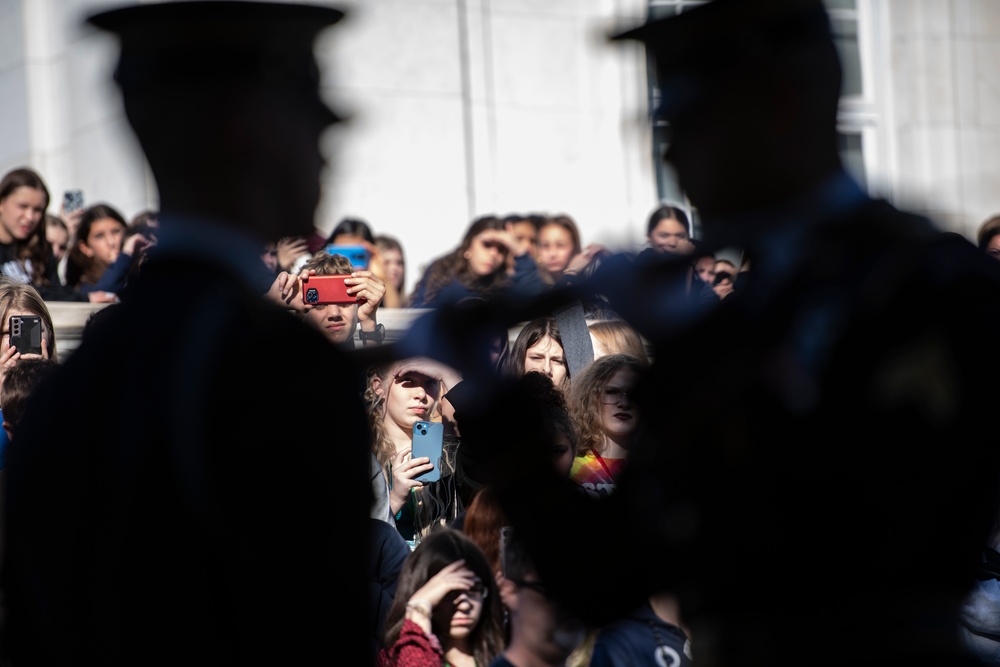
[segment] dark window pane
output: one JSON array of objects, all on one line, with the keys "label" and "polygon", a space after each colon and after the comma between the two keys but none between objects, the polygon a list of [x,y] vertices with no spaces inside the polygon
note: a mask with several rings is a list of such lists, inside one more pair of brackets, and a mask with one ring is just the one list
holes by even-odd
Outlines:
[{"label": "dark window pane", "polygon": [[833,18],[831,22],[835,38],[836,45],[842,62],[843,70],[843,86],[842,93],[846,96],[860,96],[862,92],[861,69],[857,27],[857,21],[852,19],[843,19]]},{"label": "dark window pane", "polygon": [[838,133],[838,145],[841,157],[847,170],[857,181],[862,187],[866,187],[866,176],[863,155],[863,142],[861,133]]}]

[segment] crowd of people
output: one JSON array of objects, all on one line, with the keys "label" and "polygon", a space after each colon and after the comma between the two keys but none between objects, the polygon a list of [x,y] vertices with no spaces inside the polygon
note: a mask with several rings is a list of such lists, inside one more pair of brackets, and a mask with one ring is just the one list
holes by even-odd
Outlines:
[{"label": "crowd of people", "polygon": [[[52,216],[45,180],[31,168],[12,169],[0,181],[0,410],[6,438],[0,580],[0,664],[309,664],[324,656],[384,667],[565,667],[840,664],[845,637],[860,637],[857,662],[923,665],[997,663],[1000,457],[987,436],[1000,360],[1000,264],[1000,222],[986,221],[975,244],[865,194],[843,171],[833,141],[840,70],[826,14],[818,0],[774,0],[774,14],[748,13],[749,2],[717,0],[618,36],[648,45],[665,95],[656,113],[672,126],[670,160],[706,225],[696,236],[687,206],[655,203],[647,221],[647,247],[636,255],[586,243],[568,214],[498,213],[476,217],[455,247],[432,260],[408,289],[403,244],[357,217],[345,218],[328,235],[310,228],[318,200],[319,134],[338,117],[320,98],[311,45],[319,32],[342,18],[335,8],[280,3],[165,3],[110,10],[90,22],[122,38],[117,84],[160,189],[162,211],[141,211],[129,221],[107,202],[83,206],[72,196]],[[62,364],[47,301],[99,302],[77,350]],[[379,315],[392,307],[418,309],[412,328],[389,342]],[[15,346],[10,317],[39,317],[38,346]],[[219,34],[239,57],[219,57]]]},{"label": "crowd of people", "polygon": [[[474,435],[464,435],[457,416],[463,404],[461,371],[425,356],[367,365],[355,381],[367,408],[372,439],[370,451],[371,518],[395,532],[388,538],[383,527],[374,531],[385,554],[372,570],[375,614],[371,655],[387,665],[408,664],[413,651],[427,653],[430,665],[442,654],[450,665],[485,664],[497,658],[511,640],[511,651],[550,652],[583,666],[595,646],[596,627],[591,632],[547,596],[526,554],[500,559],[500,552],[515,546],[501,543],[502,511],[491,494]],[[346,218],[327,237],[281,237],[261,247],[256,272],[261,300],[288,311],[320,333],[329,344],[348,350],[380,346],[386,335],[377,320],[381,309],[396,307],[430,309],[473,302],[487,303],[504,295],[533,296],[571,284],[578,275],[592,273],[611,252],[600,246],[581,247],[579,230],[568,214],[477,217],[457,248],[432,262],[409,295],[402,284],[405,251],[394,237],[375,234],[363,219]],[[86,322],[84,341],[128,294],[130,284],[157,249],[157,212],[143,210],[130,221],[105,202],[49,214],[49,193],[41,176],[28,167],[10,171],[0,183],[0,228],[13,237],[0,281],[0,313],[5,324],[12,315],[38,315],[43,319],[41,353],[20,354],[6,334],[0,347],[0,405],[7,442],[13,438],[28,393],[57,366],[56,335],[46,302],[65,300],[107,303]],[[550,436],[551,459],[558,472],[590,493],[610,494],[641,421],[630,392],[651,359],[644,339],[631,325],[605,308],[578,310],[579,325],[562,333],[554,312],[497,332],[489,344],[489,362],[498,378],[518,379],[538,415],[527,425],[522,414],[518,422]],[[689,262],[684,291],[696,302],[712,292],[714,267],[696,272],[691,228],[682,208],[672,208],[680,246],[656,244],[654,230],[665,222],[659,209],[650,218],[650,251]],[[435,421],[445,424],[442,458],[438,461],[410,456],[416,422]],[[321,276],[342,276],[349,301],[308,303],[307,289]],[[683,630],[670,630],[672,652],[690,662],[690,650]],[[590,362],[573,368],[566,350],[585,350]],[[435,466],[442,472],[439,480],[422,484],[417,478]],[[360,261],[341,253],[359,246],[365,250]]]},{"label": "crowd of people", "polygon": [[[659,592],[614,622],[586,625],[548,594],[523,545],[519,547],[483,464],[489,459],[472,428],[463,430],[460,416],[471,398],[459,370],[428,357],[409,357],[365,365],[355,382],[369,414],[374,561],[369,572],[373,610],[370,655],[381,665],[535,665],[527,656],[545,656],[545,665],[692,664],[690,629],[683,621],[677,599]],[[570,216],[516,215],[478,217],[455,249],[432,262],[409,295],[402,284],[406,256],[399,241],[376,233],[361,218],[344,219],[327,237],[282,237],[262,247],[257,272],[262,300],[286,310],[320,332],[328,343],[347,350],[382,346],[386,334],[377,320],[381,309],[399,307],[430,309],[489,303],[511,296],[536,296],[600,271],[602,260],[631,262],[638,270],[665,261],[684,267],[674,274],[675,293],[694,306],[693,317],[706,313],[736,292],[750,265],[708,251],[695,236],[684,208],[665,203],[654,208],[647,223],[647,248],[636,255],[616,254],[599,245],[581,246],[579,233]],[[520,413],[512,423],[542,436],[555,471],[585,494],[603,498],[612,495],[646,419],[634,396],[654,357],[645,337],[597,294],[573,312],[580,326],[571,326],[554,311],[493,333],[487,357],[496,378],[515,381],[530,414]],[[5,325],[0,351],[0,404],[5,444],[12,439],[30,392],[57,364],[55,331],[45,302],[59,299],[119,303],[157,241],[157,213],[143,210],[129,222],[108,203],[49,215],[47,189],[40,175],[24,167],[8,173],[0,183],[0,228],[13,238],[34,239],[18,250],[12,241],[0,281],[0,314]],[[42,317],[41,353],[22,354],[10,344],[8,319],[21,314]],[[445,425],[440,461],[412,456],[414,425],[433,420]],[[314,276],[342,276],[350,301],[307,303],[304,295]],[[981,614],[992,590],[982,583],[969,602],[970,624]],[[978,241],[987,256],[1000,227],[994,218],[983,223]],[[984,645],[983,630],[964,630],[969,645]],[[417,478],[436,467],[442,475],[434,482],[421,482]],[[997,567],[996,544],[991,544],[987,569]],[[569,350],[584,351],[584,362],[571,363]],[[338,253],[363,247],[362,260]],[[87,324],[96,328],[100,311]],[[36,261],[49,268],[35,273]]]}]

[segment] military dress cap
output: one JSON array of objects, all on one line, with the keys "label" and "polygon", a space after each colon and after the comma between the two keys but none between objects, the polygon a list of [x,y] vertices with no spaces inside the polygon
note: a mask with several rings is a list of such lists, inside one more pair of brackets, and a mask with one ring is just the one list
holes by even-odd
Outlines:
[{"label": "military dress cap", "polygon": [[725,46],[726,40],[744,38],[755,34],[776,42],[803,34],[818,31],[829,32],[829,22],[823,0],[710,0],[705,3],[674,15],[652,19],[643,24],[611,36],[612,40],[634,39],[680,54],[690,51],[701,51],[702,55]]},{"label": "military dress cap", "polygon": [[664,100],[658,112],[667,116],[689,105],[705,81],[739,69],[744,72],[756,67],[760,71],[775,60],[788,57],[798,46],[820,39],[832,43],[829,17],[822,0],[711,0],[678,14],[665,17],[653,18],[645,23],[610,36],[611,41],[634,40],[643,42],[654,61]]},{"label": "military dress cap", "polygon": [[306,89],[316,89],[319,84],[319,72],[313,52],[313,43],[319,32],[340,20],[343,12],[328,6],[231,0],[184,0],[120,7],[89,16],[88,23],[119,36],[121,51],[114,78],[125,92],[174,85],[194,86],[236,81],[269,82]]}]

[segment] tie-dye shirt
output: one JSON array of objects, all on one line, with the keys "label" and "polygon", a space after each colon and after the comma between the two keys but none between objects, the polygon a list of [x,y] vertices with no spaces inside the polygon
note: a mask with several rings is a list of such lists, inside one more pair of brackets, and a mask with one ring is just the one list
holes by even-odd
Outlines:
[{"label": "tie-dye shirt", "polygon": [[[570,474],[571,480],[577,483],[591,495],[597,497],[603,497],[609,495],[616,487],[616,479],[620,477],[627,459],[619,458],[603,458],[603,465],[598,457],[589,451],[586,455],[577,457],[574,459]],[[604,469],[606,464],[608,470]]]}]

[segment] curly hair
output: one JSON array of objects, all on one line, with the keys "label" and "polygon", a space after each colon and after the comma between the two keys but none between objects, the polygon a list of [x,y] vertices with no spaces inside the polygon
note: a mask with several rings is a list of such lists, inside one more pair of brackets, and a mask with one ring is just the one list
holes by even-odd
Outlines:
[{"label": "curly hair", "polygon": [[378,395],[373,386],[373,379],[377,377],[381,379],[384,387],[395,362],[372,365],[366,371],[366,379],[363,397],[366,404],[372,438],[372,450],[383,469],[387,469],[395,454],[395,447],[391,440],[386,435],[384,422],[387,408],[386,399],[386,392]]},{"label": "curly hair", "polygon": [[314,270],[317,275],[340,275],[353,273],[354,269],[348,257],[338,254],[331,254],[322,249],[312,255],[301,268],[304,270]]},{"label": "curly hair", "polygon": [[[416,534],[423,535],[455,518],[464,508],[461,491],[463,476],[458,474],[457,453],[460,440],[446,433],[443,442],[440,480],[424,484],[414,490],[414,523]],[[389,471],[396,453],[395,444],[386,434],[385,424],[387,390],[378,395],[373,386],[373,379],[379,377],[383,387],[388,387],[392,381],[391,371],[399,362],[393,361],[368,367],[363,397],[366,403],[372,437],[372,451],[384,471]]]},{"label": "curly hair", "polygon": [[568,401],[578,438],[577,455],[581,456],[591,452],[601,455],[605,453],[605,442],[602,424],[602,406],[600,394],[609,380],[621,369],[628,369],[642,376],[646,371],[649,365],[634,357],[624,354],[612,354],[600,358],[589,364],[580,372],[572,384]]},{"label": "curly hair", "polygon": [[486,276],[477,276],[470,269],[465,254],[470,247],[474,238],[488,229],[502,230],[506,229],[506,224],[501,218],[491,215],[476,218],[466,232],[460,245],[449,253],[433,261],[421,278],[410,297],[408,307],[420,307],[413,303],[413,295],[423,291],[425,301],[430,303],[445,286],[454,282],[458,282],[484,298],[489,298],[505,287],[509,283],[506,271],[506,264],[502,263],[494,272]]}]

